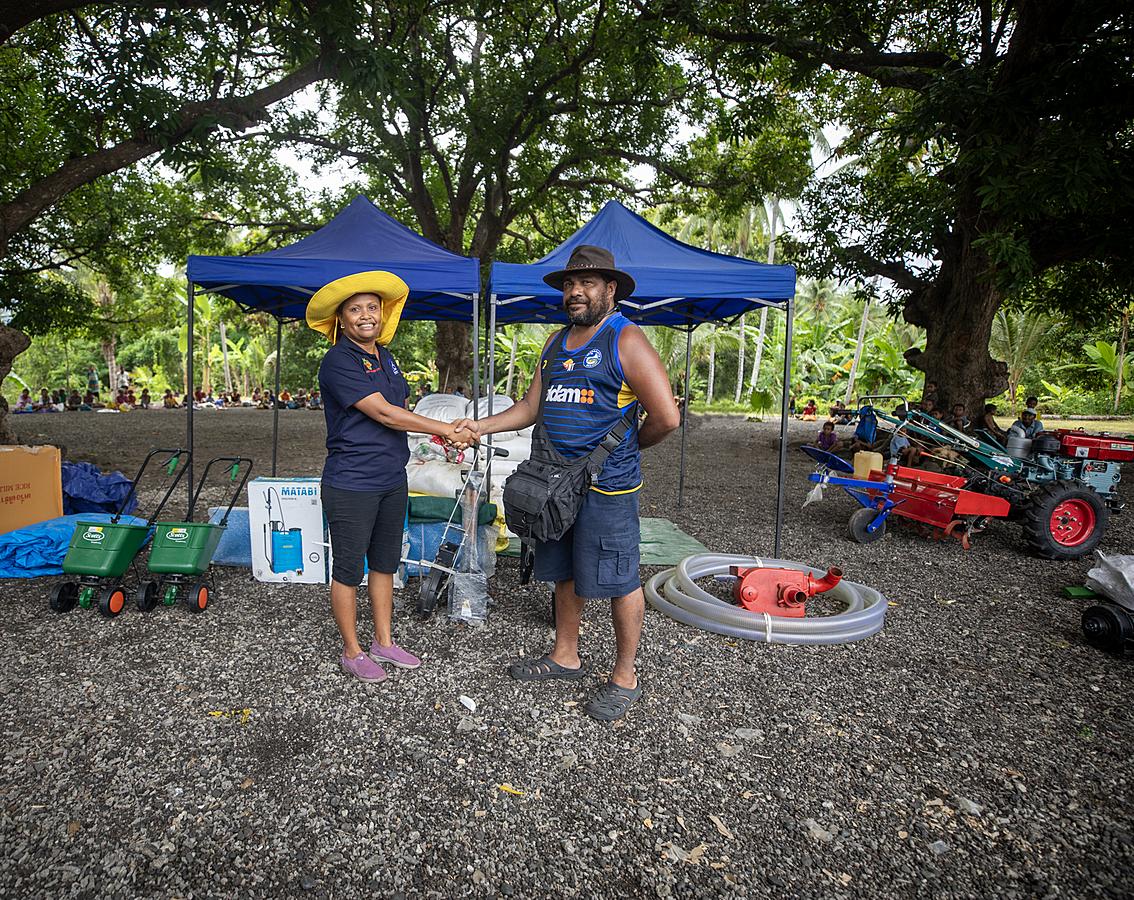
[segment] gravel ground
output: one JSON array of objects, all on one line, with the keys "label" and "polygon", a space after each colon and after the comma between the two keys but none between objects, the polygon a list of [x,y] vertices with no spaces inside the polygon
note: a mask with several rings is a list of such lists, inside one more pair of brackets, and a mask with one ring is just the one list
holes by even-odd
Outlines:
[{"label": "gravel ground", "polygon": [[[839,494],[801,510],[808,460],[792,452],[783,555],[819,565],[839,564],[851,579],[876,585],[892,600],[884,633],[857,645],[813,648],[738,643],[695,631],[648,610],[640,668],[646,692],[626,721],[609,727],[586,718],[580,707],[613,659],[609,609],[597,603],[584,623],[584,649],[597,670],[585,683],[519,684],[505,675],[506,662],[549,642],[545,588],[518,586],[515,561],[499,564],[490,623],[479,630],[417,620],[398,600],[395,635],[425,659],[424,668],[366,688],[338,671],[336,638],[323,587],[258,585],[242,570],[220,569],[218,601],[199,617],[177,608],[144,615],[130,607],[114,621],[80,610],[58,617],[47,608],[53,579],[1,582],[9,602],[3,619],[0,721],[3,736],[0,895],[7,897],[679,896],[1074,897],[1127,896],[1133,869],[1131,665],[1088,648],[1077,633],[1082,603],[1062,598],[1060,588],[1081,582],[1090,563],[1048,563],[1023,556],[1017,526],[997,522],[969,552],[898,531],[871,548],[852,544],[843,536],[852,501]],[[665,515],[717,552],[770,553],[775,425],[696,417],[689,434],[685,509],[675,510],[678,439],[647,452],[643,515]],[[150,445],[180,442],[184,418],[164,412],[18,417],[12,423],[25,440],[62,442],[72,457],[132,469]],[[242,409],[198,416],[198,457],[241,449],[269,466],[271,414]],[[281,471],[317,475],[322,457],[322,415],[294,411],[281,415]],[[1131,514],[1115,518],[1103,549],[1130,552],[1134,528]],[[793,445],[809,437],[814,426],[792,424]]]}]

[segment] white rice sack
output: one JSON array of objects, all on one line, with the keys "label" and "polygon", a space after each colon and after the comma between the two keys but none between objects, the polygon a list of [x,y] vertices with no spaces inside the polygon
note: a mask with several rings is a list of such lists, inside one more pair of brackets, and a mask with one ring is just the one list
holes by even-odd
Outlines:
[{"label": "white rice sack", "polygon": [[411,458],[406,467],[409,491],[428,495],[452,498],[461,490],[463,482],[462,467],[456,464],[437,460],[419,461]]},{"label": "white rice sack", "polygon": [[464,398],[451,394],[434,393],[425,396],[418,401],[413,411],[419,415],[448,423],[467,415],[468,401]]},{"label": "white rice sack", "polygon": [[1114,555],[1108,556],[1100,551],[1095,551],[1100,561],[1088,571],[1085,585],[1129,610],[1134,611],[1134,555]]},{"label": "white rice sack", "polygon": [[[485,418],[489,415],[489,397],[482,397],[477,400],[468,400],[466,407],[466,416],[480,419]],[[505,395],[494,395],[492,399],[492,415],[499,414],[515,405],[513,400]],[[513,439],[517,436],[517,431],[505,431],[494,434],[494,441],[503,442]]]}]

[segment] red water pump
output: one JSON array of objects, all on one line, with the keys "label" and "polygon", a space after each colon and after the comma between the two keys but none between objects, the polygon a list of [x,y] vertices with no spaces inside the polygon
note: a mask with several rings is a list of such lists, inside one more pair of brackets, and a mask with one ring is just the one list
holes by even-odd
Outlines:
[{"label": "red water pump", "polygon": [[750,568],[731,566],[728,572],[736,577],[733,589],[734,596],[738,603],[749,611],[787,617],[804,617],[806,602],[807,597],[830,590],[842,579],[842,570],[832,566],[823,577],[818,578],[809,573],[792,569],[761,567]]}]

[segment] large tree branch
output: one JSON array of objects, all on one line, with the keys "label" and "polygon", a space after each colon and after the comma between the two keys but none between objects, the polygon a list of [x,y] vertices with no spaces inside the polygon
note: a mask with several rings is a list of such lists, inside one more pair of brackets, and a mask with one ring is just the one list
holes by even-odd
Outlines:
[{"label": "large tree branch", "polygon": [[901,289],[913,292],[923,291],[929,287],[931,283],[918,277],[900,262],[879,260],[868,253],[862,245],[845,247],[842,254],[845,258],[859,265],[863,271],[889,279]]},{"label": "large tree branch", "polygon": [[146,129],[117,144],[68,160],[54,172],[18,193],[12,200],[0,206],[0,255],[6,254],[9,239],[68,194],[100,177],[117,171],[187,140],[222,126],[238,131],[246,129],[266,117],[268,106],[331,74],[329,68],[321,59],[315,59],[277,81],[243,96],[215,100],[186,103],[165,127]]},{"label": "large tree branch", "polygon": [[[4,3],[0,16],[0,44],[6,43],[17,30],[54,14],[75,10],[92,5],[91,0],[23,0],[23,2]],[[176,7],[180,9],[193,8],[203,8],[209,5],[209,0],[149,0],[133,0],[118,5],[122,7],[154,9]]]}]

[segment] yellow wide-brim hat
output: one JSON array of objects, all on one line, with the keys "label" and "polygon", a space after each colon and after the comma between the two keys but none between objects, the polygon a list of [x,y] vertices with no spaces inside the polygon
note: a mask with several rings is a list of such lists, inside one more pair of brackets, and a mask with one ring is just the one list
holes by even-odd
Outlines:
[{"label": "yellow wide-brim hat", "polygon": [[339,331],[337,310],[344,301],[356,294],[365,293],[378,295],[381,302],[381,326],[377,341],[379,345],[386,346],[391,342],[396,332],[409,292],[408,285],[398,276],[386,271],[374,270],[352,274],[335,280],[325,285],[312,296],[306,308],[306,321],[309,327],[323,334],[333,343],[337,341]]}]

